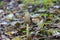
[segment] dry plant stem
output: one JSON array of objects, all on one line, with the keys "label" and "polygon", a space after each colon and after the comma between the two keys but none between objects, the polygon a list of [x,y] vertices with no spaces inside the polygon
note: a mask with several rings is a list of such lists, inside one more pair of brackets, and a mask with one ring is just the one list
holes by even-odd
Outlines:
[{"label": "dry plant stem", "polygon": [[55,12],[59,14],[60,14],[60,10],[56,9],[55,8]]}]

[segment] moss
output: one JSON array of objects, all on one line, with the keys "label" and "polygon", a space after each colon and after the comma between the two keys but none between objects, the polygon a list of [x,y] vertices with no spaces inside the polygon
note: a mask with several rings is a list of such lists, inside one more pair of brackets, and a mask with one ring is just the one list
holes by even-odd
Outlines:
[{"label": "moss", "polygon": [[0,4],[0,6],[3,6],[3,1],[1,1]]}]

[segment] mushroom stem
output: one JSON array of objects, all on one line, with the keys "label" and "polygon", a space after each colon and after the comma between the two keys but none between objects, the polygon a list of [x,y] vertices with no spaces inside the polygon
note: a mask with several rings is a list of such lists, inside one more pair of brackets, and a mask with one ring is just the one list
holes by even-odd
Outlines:
[{"label": "mushroom stem", "polygon": [[27,32],[27,38],[29,35],[29,27],[28,23],[26,28]]},{"label": "mushroom stem", "polygon": [[26,28],[27,32],[26,34],[27,36],[27,40],[30,40],[29,31],[29,26],[28,23]]}]

